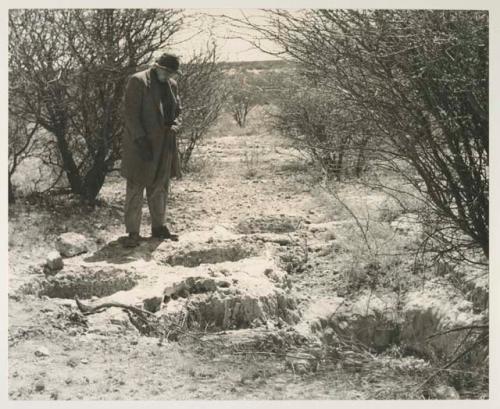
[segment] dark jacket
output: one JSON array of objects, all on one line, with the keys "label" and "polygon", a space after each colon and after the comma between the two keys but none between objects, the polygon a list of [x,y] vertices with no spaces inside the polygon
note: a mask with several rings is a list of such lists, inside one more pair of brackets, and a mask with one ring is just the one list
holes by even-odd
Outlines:
[{"label": "dark jacket", "polygon": [[[122,142],[122,155],[121,172],[122,176],[144,186],[152,184],[158,178],[164,178],[167,184],[171,176],[180,176],[180,163],[176,136],[174,131],[170,130],[170,125],[178,123],[181,108],[176,82],[171,78],[168,83],[162,83],[157,80],[152,68],[133,74],[129,79],[126,88],[124,102],[124,118],[125,124]],[[152,152],[151,160],[145,158],[140,149],[149,146]],[[164,87],[165,95],[171,97],[165,99],[168,105],[162,104],[161,91],[160,87]],[[137,143],[137,138],[144,138],[143,143]]]}]

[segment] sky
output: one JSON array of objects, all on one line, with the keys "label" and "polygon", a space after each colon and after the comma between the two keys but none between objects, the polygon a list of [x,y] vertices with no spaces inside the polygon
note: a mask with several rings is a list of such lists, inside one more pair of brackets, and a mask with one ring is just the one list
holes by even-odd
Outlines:
[{"label": "sky", "polygon": [[[229,38],[234,36],[234,31],[229,23],[220,16],[227,16],[233,18],[241,18],[244,14],[253,19],[258,18],[262,18],[263,12],[258,9],[213,9],[190,9],[185,12],[188,17],[186,27],[175,39],[180,43],[171,47],[172,51],[178,54],[182,58],[188,58],[194,52],[204,48],[210,41],[214,40],[218,46],[220,60],[227,61],[256,61],[277,59],[277,57],[264,53],[243,39],[239,38]],[[268,50],[275,51],[276,47],[271,42],[264,42],[263,44]],[[250,31],[247,38],[251,37]]]}]

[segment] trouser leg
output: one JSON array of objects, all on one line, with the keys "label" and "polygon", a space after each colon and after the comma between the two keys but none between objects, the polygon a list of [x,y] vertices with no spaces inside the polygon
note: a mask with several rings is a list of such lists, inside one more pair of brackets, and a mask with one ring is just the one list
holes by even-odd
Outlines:
[{"label": "trouser leg", "polygon": [[126,188],[125,211],[125,224],[127,233],[139,233],[140,229],[141,220],[144,189],[144,186],[135,183],[127,179]]},{"label": "trouser leg", "polygon": [[165,181],[160,178],[160,180],[155,182],[151,185],[146,187],[146,191],[147,199],[151,217],[151,228],[157,228],[163,226],[165,223],[165,218],[167,199],[168,189],[168,185]]}]

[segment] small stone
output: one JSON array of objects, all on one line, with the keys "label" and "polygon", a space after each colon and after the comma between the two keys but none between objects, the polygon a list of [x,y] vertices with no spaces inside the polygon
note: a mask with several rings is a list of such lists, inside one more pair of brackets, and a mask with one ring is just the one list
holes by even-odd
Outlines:
[{"label": "small stone", "polygon": [[51,399],[54,400],[58,400],[58,393],[57,391],[53,391],[50,396]]},{"label": "small stone", "polygon": [[51,251],[47,256],[47,257],[44,268],[44,272],[46,273],[50,273],[50,272],[54,273],[62,269],[64,265],[63,260],[60,253],[57,251]]},{"label": "small stone", "polygon": [[66,363],[66,365],[71,367],[73,368],[77,366],[78,364],[77,360],[74,358],[70,358]]},{"label": "small stone", "polygon": [[460,396],[456,390],[456,389],[450,386],[446,385],[439,385],[433,389],[433,395],[434,395],[436,399],[443,400],[459,400]]},{"label": "small stone", "polygon": [[17,378],[19,375],[17,371],[14,371],[12,375],[12,377]]},{"label": "small stone", "polygon": [[73,382],[71,378],[66,378],[65,381],[66,384],[69,385],[73,383],[71,382]]},{"label": "small stone", "polygon": [[250,383],[251,381],[251,380],[248,374],[245,374],[241,376],[240,380],[240,384],[242,385],[246,385]]},{"label": "small stone", "polygon": [[35,383],[35,391],[40,392],[41,392],[45,390],[45,385],[43,381],[40,380]]},{"label": "small stone", "polygon": [[86,238],[82,235],[77,233],[71,232],[60,234],[55,243],[56,248],[63,257],[71,257],[88,251],[88,248],[86,244]]},{"label": "small stone", "polygon": [[49,350],[45,347],[42,346],[37,349],[34,354],[38,357],[46,357],[50,355],[50,354]]},{"label": "small stone", "polygon": [[88,364],[89,363],[88,359],[84,358],[79,361],[83,364]]}]

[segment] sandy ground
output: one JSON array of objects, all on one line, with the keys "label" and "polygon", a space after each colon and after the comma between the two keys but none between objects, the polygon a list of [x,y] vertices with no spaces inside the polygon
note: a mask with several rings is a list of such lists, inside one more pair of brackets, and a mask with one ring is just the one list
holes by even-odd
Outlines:
[{"label": "sandy ground", "polygon": [[[64,231],[74,231],[84,234],[94,242],[96,248],[125,234],[122,222],[125,182],[116,175],[110,175],[101,193],[104,203],[92,212],[68,201],[42,209],[25,204],[17,204],[9,212],[9,398],[18,400],[47,399],[69,400],[80,399],[175,399],[367,399],[405,395],[406,383],[412,381],[403,376],[389,386],[374,374],[345,370],[333,364],[321,365],[315,373],[297,374],[287,366],[283,359],[272,355],[234,355],[211,350],[192,343],[171,342],[158,346],[157,339],[141,336],[132,331],[102,335],[83,333],[78,323],[71,321],[70,310],[50,299],[27,296],[14,296],[15,290],[28,281],[32,267],[44,261],[47,252],[54,248],[54,239]],[[208,135],[192,160],[193,171],[180,180],[173,182],[168,209],[168,226],[180,234],[221,225],[234,230],[240,223],[267,217],[286,217],[300,220],[296,230],[306,229],[311,223],[346,220],[345,239],[352,235],[352,224],[319,186],[321,178],[311,175],[284,138],[270,132],[256,132],[255,127],[260,125],[259,118],[252,117],[250,129],[240,130],[226,119]],[[345,282],[345,276],[329,253],[308,258],[303,270],[291,275],[292,285],[302,306],[314,297],[335,294]],[[149,236],[149,214],[145,203],[141,235]],[[342,255],[342,263],[349,265],[355,263],[355,252]],[[298,242],[297,249],[307,248],[307,243]],[[374,195],[370,200],[380,200]]]}]

